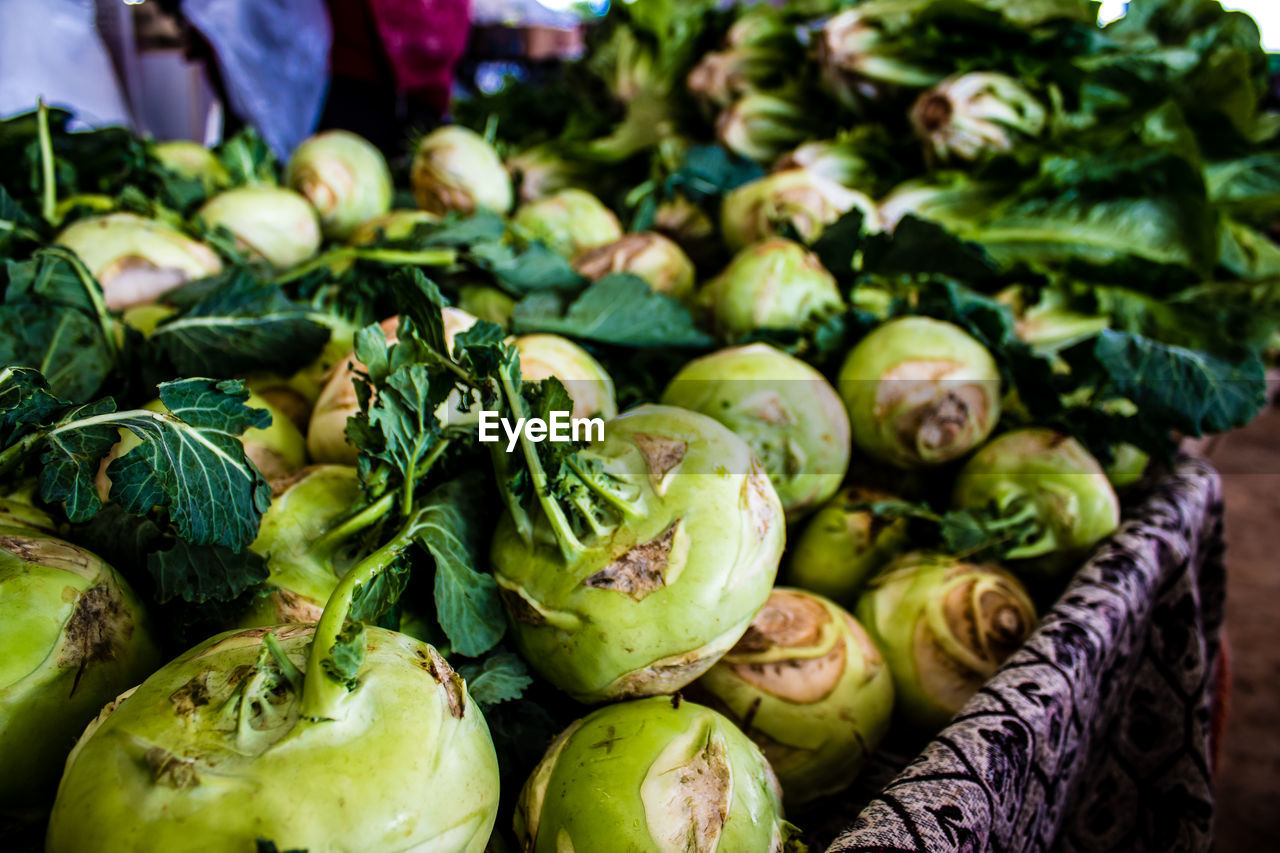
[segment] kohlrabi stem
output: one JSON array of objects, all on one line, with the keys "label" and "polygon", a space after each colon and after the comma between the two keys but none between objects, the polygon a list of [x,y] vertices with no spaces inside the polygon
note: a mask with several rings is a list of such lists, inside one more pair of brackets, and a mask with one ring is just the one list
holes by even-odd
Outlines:
[{"label": "kohlrabi stem", "polygon": [[42,214],[47,223],[57,225],[56,179],[54,155],[48,118],[48,109],[41,97],[38,101],[37,118],[37,126],[41,165],[42,189]]},{"label": "kohlrabi stem", "polygon": [[389,491],[375,501],[344,520],[339,524],[324,533],[312,546],[311,551],[322,553],[341,542],[377,523],[392,508],[396,495],[394,491]]},{"label": "kohlrabi stem", "polygon": [[634,517],[641,514],[635,505],[623,499],[613,492],[600,484],[585,470],[580,465],[576,457],[570,456],[565,462],[584,484],[608,504],[625,516]]},{"label": "kohlrabi stem", "polygon": [[348,691],[345,685],[329,676],[325,671],[324,662],[331,659],[333,649],[349,614],[355,590],[360,586],[369,583],[391,565],[413,541],[418,532],[417,520],[411,518],[392,539],[360,562],[342,578],[328,600],[312,639],[304,680],[300,714],[303,718],[315,721],[333,719],[334,710]]},{"label": "kohlrabi stem", "polygon": [[45,438],[47,431],[39,431],[26,436],[15,444],[0,453],[0,476],[4,476],[21,464],[35,445]]},{"label": "kohlrabi stem", "polygon": [[438,266],[449,266],[457,260],[457,253],[454,249],[438,248],[419,250],[404,250],[365,248],[346,246],[336,248],[322,254],[305,263],[290,270],[275,279],[276,284],[284,284],[303,277],[317,269],[326,267],[335,262],[351,260],[370,260],[389,265]]},{"label": "kohlrabi stem", "polygon": [[[564,557],[569,560],[584,547],[574,534],[561,508],[550,493],[545,472],[538,457],[536,447],[530,440],[524,430],[520,430],[520,440],[521,447],[537,498],[553,530]],[[525,417],[523,403],[507,372],[499,371],[502,388],[517,421]]]}]

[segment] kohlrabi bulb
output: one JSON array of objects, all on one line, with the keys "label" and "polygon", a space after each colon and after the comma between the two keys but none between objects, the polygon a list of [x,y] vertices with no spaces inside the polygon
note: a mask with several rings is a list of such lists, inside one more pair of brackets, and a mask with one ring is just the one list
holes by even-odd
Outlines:
[{"label": "kohlrabi bulb", "polygon": [[713,417],[747,442],[766,469],[789,519],[794,520],[831,496],[840,487],[850,460],[850,432],[848,418],[838,394],[820,373],[806,363],[768,345],[760,343],[720,351],[688,362],[674,377],[662,395],[661,403],[688,409]]},{"label": "kohlrabi bulb", "polygon": [[515,830],[521,849],[533,853],[568,853],[572,851],[651,851],[658,853],[730,851],[774,853],[797,850],[798,831],[784,820],[777,780],[759,749],[725,717],[701,705],[671,697],[655,697],[606,706],[573,723],[555,739],[523,787],[516,809]]},{"label": "kohlrabi bulb", "polygon": [[0,791],[9,805],[47,804],[74,740],[104,704],[145,677],[160,663],[140,601],[118,574],[99,557],[75,545],[28,527],[0,527],[0,694]]},{"label": "kohlrabi bulb", "polygon": [[513,199],[511,179],[496,151],[484,138],[469,129],[456,125],[449,125],[436,130],[421,139],[411,166],[410,181],[414,197],[421,209],[438,215],[454,211],[463,214],[471,214],[481,207],[503,215],[511,208]]},{"label": "kohlrabi bulb", "polygon": [[654,212],[653,230],[674,240],[693,261],[701,265],[721,251],[715,225],[705,211],[682,195],[677,195],[659,204]]},{"label": "kohlrabi bulb", "polygon": [[209,228],[224,227],[234,236],[237,245],[253,257],[264,259],[278,270],[285,270],[313,257],[321,246],[321,233],[315,210],[305,197],[290,189],[266,186],[248,186],[225,191],[214,197],[199,209],[197,215]]},{"label": "kohlrabi bulb", "polygon": [[[366,369],[352,351],[335,366],[313,407],[306,435],[307,449],[312,462],[346,465],[355,465],[359,452],[347,439],[345,432],[348,419],[359,412],[359,403],[354,381],[356,371]],[[478,318],[458,309],[446,306],[442,310],[446,344],[452,353],[454,337],[472,326]],[[458,412],[457,408],[460,397],[456,389],[436,412],[436,416],[451,423],[459,423],[461,419],[479,415],[474,410],[469,416]],[[397,315],[382,321],[381,328],[389,344],[396,342],[400,319]]]},{"label": "kohlrabi bulb", "polygon": [[941,76],[930,68],[912,64],[901,57],[901,39],[896,32],[885,32],[898,24],[893,18],[902,19],[912,14],[899,4],[866,3],[829,17],[815,37],[816,51],[822,82],[826,90],[849,109],[861,111],[871,104],[881,100],[900,87],[913,88],[933,85]]},{"label": "kohlrabi bulb", "polygon": [[114,213],[80,219],[55,236],[54,243],[73,250],[84,263],[91,275],[101,284],[106,308],[119,310],[154,301],[165,293],[184,283],[216,274],[223,268],[218,257],[209,247],[189,238],[167,224],[128,213]]},{"label": "kohlrabi bulb", "polygon": [[798,244],[781,238],[774,238],[742,249],[716,278],[706,284],[698,293],[698,303],[707,313],[718,335],[727,343],[736,343],[756,330],[796,330],[818,323],[843,310],[844,303],[835,280],[814,255]]},{"label": "kohlrabi bulb", "polygon": [[712,697],[707,704],[732,718],[761,749],[777,776],[788,808],[847,789],[887,733],[893,706],[893,681],[885,661],[866,631],[850,614],[826,598],[800,590],[776,588],[739,643],[695,684],[694,698],[701,699],[704,692]]},{"label": "kohlrabi bulb", "polygon": [[515,304],[515,300],[503,291],[493,286],[476,284],[464,284],[458,290],[458,308],[482,320],[494,323],[506,329],[510,327]]},{"label": "kohlrabi bulb", "polygon": [[330,717],[314,718],[302,714],[306,679],[327,677],[320,667],[307,667],[315,626],[293,625],[231,632],[214,637],[172,661],[104,711],[79,740],[69,758],[52,811],[45,849],[49,852],[198,850],[208,853],[240,853],[268,840],[282,850],[482,853],[498,813],[499,783],[496,755],[486,724],[463,681],[434,648],[404,635],[365,625],[364,652],[354,687],[344,690]]},{"label": "kohlrabi bulb", "polygon": [[291,155],[285,173],[286,184],[307,198],[318,214],[322,231],[329,239],[346,240],[362,222],[387,212],[390,208],[393,192],[391,175],[383,154],[362,136],[343,130],[329,130],[315,135],[302,142]]},{"label": "kohlrabi bulb", "polygon": [[579,546],[566,550],[557,542],[544,515],[539,515],[526,539],[509,512],[499,522],[491,550],[494,573],[511,619],[512,639],[527,661],[548,681],[583,702],[673,692],[698,677],[737,642],[768,595],[781,557],[785,532],[782,508],[771,482],[746,443],[716,421],[701,414],[667,406],[644,405],[607,423],[603,440],[589,444],[578,454],[579,466],[600,471],[596,478],[613,484]]},{"label": "kohlrabi bulb", "polygon": [[870,231],[879,230],[877,207],[874,201],[863,193],[850,189],[814,171],[802,168],[794,168],[768,175],[734,189],[725,195],[722,203],[721,230],[729,249],[737,250],[767,238],[779,235],[785,226],[793,228],[798,236],[808,244],[819,237],[825,227],[855,207],[863,213],[863,229]]},{"label": "kohlrabi bulb", "polygon": [[590,193],[580,189],[569,188],[521,206],[512,217],[512,224],[517,233],[526,239],[540,241],[559,254],[571,259],[585,251],[609,244],[621,238],[623,233],[616,215]]},{"label": "kohlrabi bulb", "polygon": [[957,477],[952,498],[956,507],[977,510],[993,510],[1005,516],[1028,514],[1037,522],[1035,535],[1005,554],[1009,560],[1038,559],[1041,568],[1057,570],[1079,558],[1118,527],[1120,516],[1119,500],[1102,467],[1077,440],[1045,428],[1027,428],[1005,433],[992,440],[970,458]]},{"label": "kohlrabi bulb", "polygon": [[676,242],[656,232],[641,232],[627,235],[616,241],[582,253],[572,262],[575,270],[589,279],[596,280],[613,273],[631,273],[645,280],[655,292],[663,293],[683,302],[690,301],[694,292],[696,273],[693,263]]},{"label": "kohlrabi bulb", "polygon": [[854,612],[884,656],[893,678],[896,710],[906,721],[923,731],[933,732],[942,727],[1028,637],[1037,619],[1026,589],[1011,574],[993,565],[973,563],[943,555],[914,552],[899,557],[867,584]]},{"label": "kohlrabi bulb", "polygon": [[955,325],[925,317],[904,317],[882,324],[861,340],[847,356],[837,383],[849,413],[855,445],[877,459],[903,469],[942,464],[964,455],[987,439],[999,420],[1001,399],[1001,377],[993,357],[977,340]]},{"label": "kohlrabi bulb", "polygon": [[566,188],[584,186],[591,183],[591,165],[563,154],[556,150],[554,143],[535,145],[507,159],[506,167],[518,189],[518,202],[525,203],[540,199]]},{"label": "kohlrabi bulb", "polygon": [[892,495],[853,485],[844,488],[815,512],[789,549],[788,583],[824,595],[847,607],[852,607],[865,583],[908,545],[906,518],[889,519],[875,514],[866,504],[893,499]]},{"label": "kohlrabi bulb", "polygon": [[318,465],[305,468],[284,479],[271,480],[272,502],[262,518],[258,535],[249,548],[266,560],[269,576],[264,585],[265,593],[255,599],[236,622],[242,627],[252,627],[317,622],[338,581],[362,555],[345,540],[330,544],[324,536],[346,519],[364,497],[358,472],[354,467],[345,465]]},{"label": "kohlrabi bulb", "polygon": [[930,156],[940,161],[954,160],[973,161],[985,154],[1009,152],[1021,140],[1039,136],[1046,123],[1046,110],[1016,79],[993,72],[968,72],[951,77],[921,95],[912,108],[910,116],[913,128],[924,143]]},{"label": "kohlrabi bulb", "polygon": [[150,148],[151,153],[165,169],[182,177],[200,182],[206,194],[211,194],[230,185],[232,180],[225,166],[211,150],[197,142],[185,140],[175,140],[155,143]]},{"label": "kohlrabi bulb", "polygon": [[521,375],[524,380],[532,382],[554,377],[561,381],[573,402],[572,418],[601,417],[607,420],[618,415],[613,380],[602,365],[584,349],[566,338],[551,334],[531,334],[516,337],[513,342],[518,352]]}]

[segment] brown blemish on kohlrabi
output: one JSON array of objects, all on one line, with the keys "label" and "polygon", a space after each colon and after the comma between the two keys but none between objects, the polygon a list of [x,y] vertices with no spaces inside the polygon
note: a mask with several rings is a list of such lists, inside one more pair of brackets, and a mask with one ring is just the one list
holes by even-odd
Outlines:
[{"label": "brown blemish on kohlrabi", "polygon": [[59,667],[80,669],[72,690],[73,696],[85,668],[95,663],[111,661],[120,656],[133,630],[133,621],[115,586],[104,583],[91,588],[80,595],[72,614],[63,632],[66,639],[57,661]]},{"label": "brown blemish on kohlrabi", "polygon": [[441,655],[432,646],[426,646],[427,661],[424,667],[444,690],[450,713],[455,719],[463,719],[466,709],[466,697],[464,689],[464,681]]},{"label": "brown blemish on kohlrabi", "polygon": [[627,551],[607,566],[584,580],[586,586],[620,592],[638,601],[666,585],[666,573],[675,536],[681,522],[678,518],[658,536]]},{"label": "brown blemish on kohlrabi", "polygon": [[201,783],[193,759],[179,757],[160,747],[151,747],[145,754],[144,758],[154,783],[180,790],[188,790],[196,787]]},{"label": "brown blemish on kohlrabi", "polygon": [[176,715],[184,717],[191,716],[197,708],[207,705],[211,700],[211,696],[207,686],[209,672],[205,671],[198,674],[169,696],[170,701],[174,708]]},{"label": "brown blemish on kohlrabi", "polygon": [[656,488],[669,472],[678,466],[683,460],[687,452],[688,443],[684,440],[636,432],[631,438],[644,457],[649,471],[651,480]]}]

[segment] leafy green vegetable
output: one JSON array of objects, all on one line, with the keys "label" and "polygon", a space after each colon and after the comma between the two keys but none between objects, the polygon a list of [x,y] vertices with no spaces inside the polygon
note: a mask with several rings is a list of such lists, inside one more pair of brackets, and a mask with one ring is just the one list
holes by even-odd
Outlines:
[{"label": "leafy green vegetable", "polygon": [[458,671],[468,683],[468,690],[474,700],[488,706],[506,702],[519,698],[533,682],[523,661],[514,653],[499,651],[488,656],[480,663],[462,665]]},{"label": "leafy green vegetable", "polygon": [[162,321],[148,338],[148,343],[171,364],[178,375],[197,375],[226,378],[264,369],[290,374],[314,360],[320,353],[329,336],[329,328],[315,319],[307,308],[288,299],[279,285],[262,281],[250,271],[242,268],[232,268],[219,276],[214,288],[205,288],[204,295],[180,314]]},{"label": "leafy green vegetable", "polygon": [[1185,434],[1193,436],[1225,431],[1248,423],[1262,409],[1266,399],[1266,385],[1263,367],[1256,358],[1235,363],[1204,353],[1152,341],[1130,333],[1104,330],[1096,338],[1066,350],[1063,355],[1075,371],[1098,378],[1103,387],[1114,395],[1131,400],[1146,419],[1167,424]]},{"label": "leafy green vegetable", "polygon": [[217,544],[240,551],[256,537],[258,524],[271,496],[262,474],[246,458],[238,436],[247,429],[268,426],[270,415],[243,405],[248,395],[241,382],[194,379],[163,383],[158,390],[168,413],[140,410],[119,412],[110,398],[77,407],[55,397],[40,372],[20,366],[0,369],[0,436],[5,439],[0,455],[0,474],[39,462],[40,495],[46,502],[63,504],[68,518],[75,523],[88,520],[103,507],[94,482],[101,461],[116,442],[121,427],[135,433],[141,444],[108,464],[112,500],[135,515],[147,515],[157,506],[165,510],[185,540],[198,545]]},{"label": "leafy green vegetable", "polygon": [[641,347],[676,347],[699,348],[710,346],[713,342],[711,337],[697,328],[687,308],[668,296],[652,291],[644,280],[630,274],[620,273],[606,276],[593,283],[580,295],[566,306],[560,298],[550,294],[536,294],[517,303],[512,317],[516,332],[551,332],[577,338],[622,346]]},{"label": "leafy green vegetable", "polygon": [[38,250],[30,261],[8,261],[0,275],[3,300],[0,304],[0,363],[34,367],[45,376],[53,395],[79,403],[94,398],[116,368],[119,355],[113,322],[104,305],[101,289],[74,253],[55,247]]}]

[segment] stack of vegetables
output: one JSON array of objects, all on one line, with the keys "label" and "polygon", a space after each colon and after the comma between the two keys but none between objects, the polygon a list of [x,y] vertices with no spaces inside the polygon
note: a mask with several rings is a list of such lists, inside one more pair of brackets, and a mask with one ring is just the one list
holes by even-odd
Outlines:
[{"label": "stack of vegetables", "polygon": [[[119,129],[69,132],[69,114],[45,108],[0,123],[0,750],[6,835],[50,850],[800,850],[803,815],[845,792],[886,737],[916,746],[939,729],[1026,638],[1075,569],[1120,524],[1121,502],[1170,459],[1178,439],[1242,426],[1264,404],[1263,368],[1280,310],[1280,118],[1261,112],[1266,63],[1253,22],[1206,0],[1134,0],[1124,21],[1099,30],[1093,4],[1074,0],[880,0],[739,7],[648,0],[616,6],[561,84],[473,99],[395,164],[352,133],[320,133],[278,165],[251,131],[214,148],[140,140]],[[565,412],[606,421],[596,441],[479,440],[482,410],[514,422]]]}]

